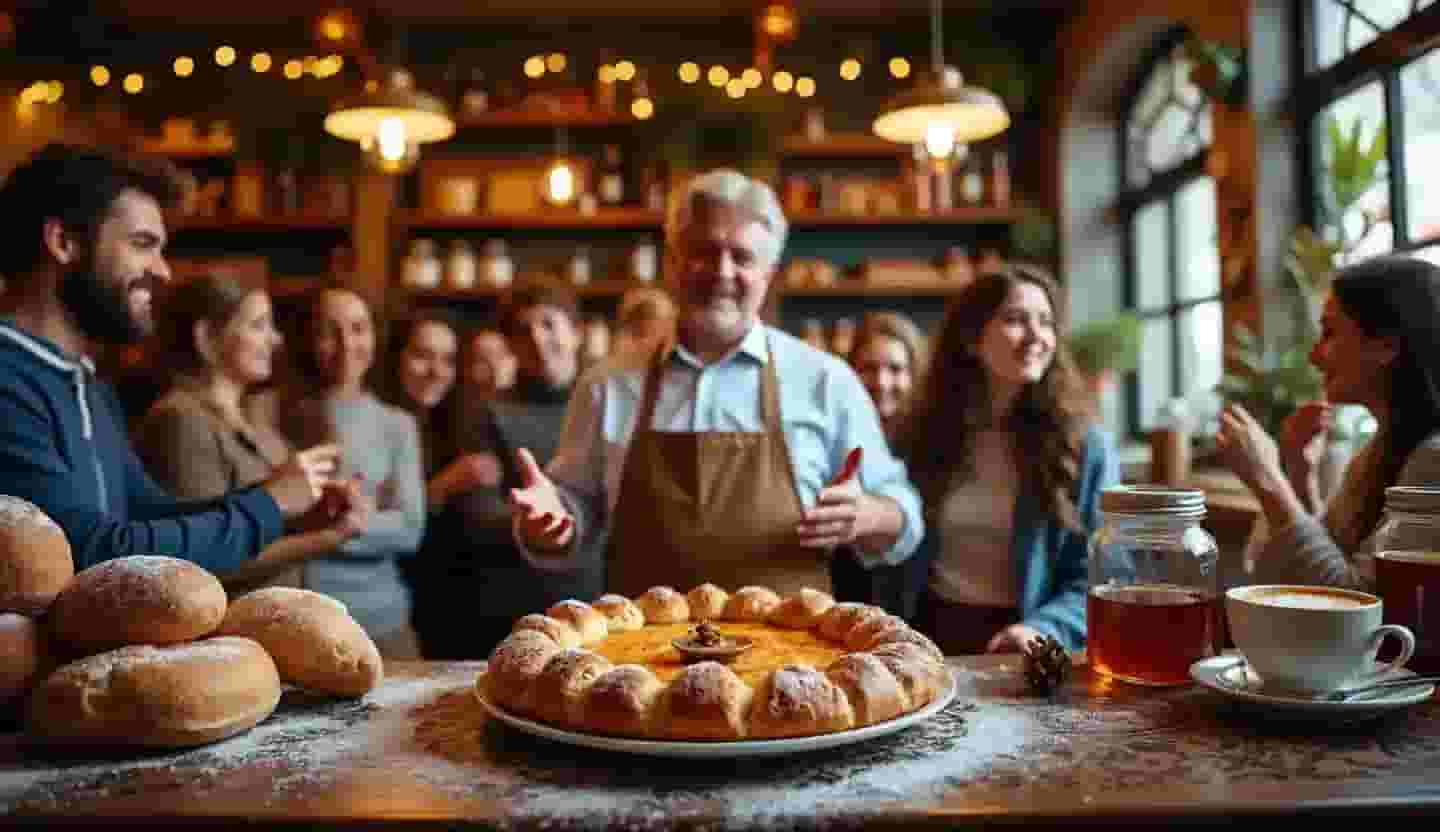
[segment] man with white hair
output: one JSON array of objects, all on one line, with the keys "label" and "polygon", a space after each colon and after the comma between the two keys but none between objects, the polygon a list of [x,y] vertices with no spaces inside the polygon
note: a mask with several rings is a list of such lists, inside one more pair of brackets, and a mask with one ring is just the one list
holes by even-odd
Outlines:
[{"label": "man with white hair", "polygon": [[643,361],[599,366],[576,386],[557,453],[544,472],[524,449],[517,452],[524,485],[510,494],[517,537],[531,562],[540,569],[564,570],[605,557],[607,590],[634,596],[655,585],[669,585],[682,592],[707,581],[731,590],[757,583],[786,593],[804,586],[829,591],[829,557],[836,546],[854,546],[865,566],[900,563],[911,555],[923,535],[921,504],[902,463],[890,453],[874,405],[848,364],[760,321],[760,313],[786,239],[788,223],[770,186],[723,168],[697,177],[672,201],[666,223],[666,278],[678,307],[677,338]]}]

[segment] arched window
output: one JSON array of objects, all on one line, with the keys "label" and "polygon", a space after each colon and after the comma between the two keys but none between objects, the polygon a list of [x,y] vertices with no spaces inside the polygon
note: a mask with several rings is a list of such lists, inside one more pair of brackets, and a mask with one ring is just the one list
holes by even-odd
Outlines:
[{"label": "arched window", "polygon": [[1165,404],[1172,399],[1194,397],[1214,389],[1222,376],[1223,336],[1215,186],[1205,167],[1212,136],[1211,103],[1191,79],[1192,63],[1185,52],[1185,30],[1175,30],[1164,36],[1144,62],[1128,96],[1123,122],[1123,177],[1120,204],[1126,227],[1128,246],[1124,305],[1141,318],[1143,335],[1142,357],[1128,396],[1128,424],[1141,433],[1155,426]]}]

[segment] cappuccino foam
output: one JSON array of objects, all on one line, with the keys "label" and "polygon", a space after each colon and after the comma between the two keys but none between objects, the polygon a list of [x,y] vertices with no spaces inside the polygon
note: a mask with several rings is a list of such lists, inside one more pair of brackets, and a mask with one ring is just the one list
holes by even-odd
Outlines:
[{"label": "cappuccino foam", "polygon": [[1304,609],[1327,610],[1356,609],[1370,606],[1374,601],[1353,595],[1322,590],[1277,589],[1249,594],[1243,597],[1252,602],[1269,606]]}]

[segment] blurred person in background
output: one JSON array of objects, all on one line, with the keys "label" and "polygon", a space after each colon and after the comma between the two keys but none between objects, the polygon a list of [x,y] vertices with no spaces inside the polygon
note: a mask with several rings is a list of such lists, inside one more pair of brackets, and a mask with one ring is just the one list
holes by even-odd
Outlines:
[{"label": "blurred person in background", "polygon": [[908,411],[914,389],[924,375],[927,361],[925,337],[911,319],[899,312],[885,311],[865,314],[856,333],[848,359],[875,403],[887,436],[893,440]]}]

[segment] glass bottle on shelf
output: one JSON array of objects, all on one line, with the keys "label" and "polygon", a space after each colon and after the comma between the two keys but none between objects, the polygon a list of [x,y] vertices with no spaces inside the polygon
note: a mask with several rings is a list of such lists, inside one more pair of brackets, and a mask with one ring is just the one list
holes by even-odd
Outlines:
[{"label": "glass bottle on shelf", "polygon": [[607,144],[603,147],[601,168],[598,184],[598,195],[601,205],[609,207],[617,207],[623,204],[626,198],[626,192],[623,160],[619,146],[615,144]]},{"label": "glass bottle on shelf", "polygon": [[1214,654],[1218,646],[1220,584],[1216,541],[1200,525],[1206,513],[1205,492],[1195,489],[1175,489],[1150,485],[1120,485],[1101,493],[1102,526],[1090,537],[1088,560],[1088,661],[1101,674],[1130,683],[1157,686],[1189,684],[1189,666]]},{"label": "glass bottle on shelf", "polygon": [[257,218],[265,215],[265,171],[259,163],[249,162],[238,163],[231,185],[231,212],[237,218]]},{"label": "glass bottle on shelf", "polygon": [[442,267],[436,251],[436,246],[433,240],[419,238],[411,241],[409,252],[402,262],[402,282],[407,288],[425,290],[437,288],[440,284]]},{"label": "glass bottle on shelf", "polygon": [[936,213],[943,214],[953,211],[955,206],[954,193],[954,179],[956,167],[950,160],[938,160],[930,163],[932,185],[931,186],[932,210]]},{"label": "glass bottle on shelf", "polygon": [[959,173],[960,181],[960,195],[963,202],[970,206],[978,206],[984,201],[984,181],[979,161],[978,154],[971,154],[962,167]]},{"label": "glass bottle on shelf", "polygon": [[592,273],[590,253],[588,247],[578,246],[572,253],[566,264],[566,274],[570,283],[575,286],[583,286],[590,283]]},{"label": "glass bottle on shelf", "polygon": [[1008,163],[1008,155],[1004,150],[994,152],[991,161],[991,201],[998,207],[1009,207],[1011,200],[1011,181]]},{"label": "glass bottle on shelf", "polygon": [[445,270],[445,282],[450,289],[467,290],[475,287],[477,272],[477,261],[471,245],[465,239],[456,239],[451,244]]},{"label": "glass bottle on shelf", "polygon": [[658,254],[655,242],[650,237],[643,237],[635,242],[630,252],[630,276],[635,280],[643,282],[652,282],[656,279],[658,270]]},{"label": "glass bottle on shelf", "polygon": [[506,288],[514,281],[514,264],[508,252],[504,239],[492,238],[484,243],[478,269],[479,280],[485,285],[492,288]]},{"label": "glass bottle on shelf", "polygon": [[933,209],[933,191],[934,179],[931,175],[931,165],[923,144],[916,143],[912,148],[912,155],[905,172],[909,187],[912,213],[923,215],[931,213]]}]

